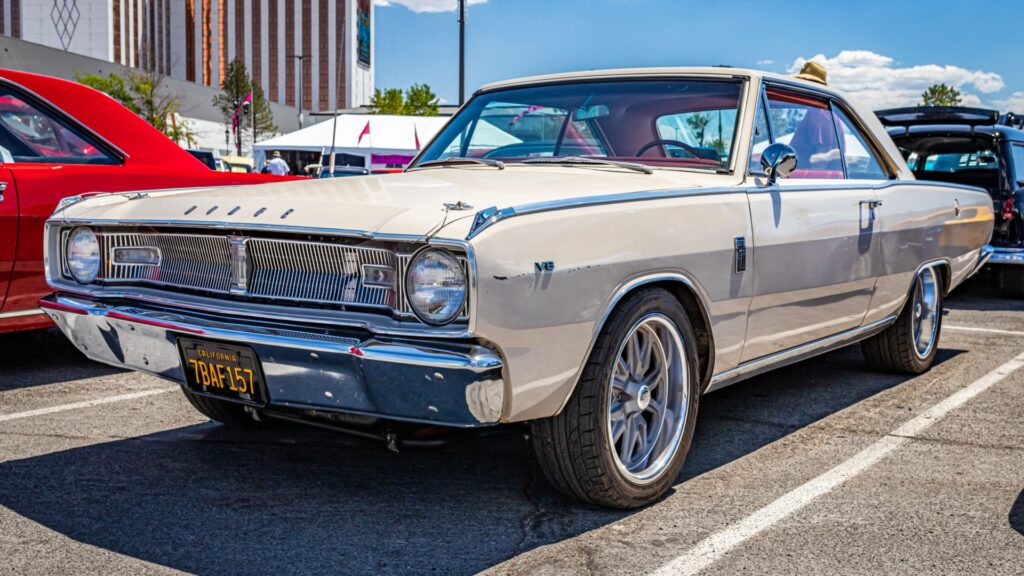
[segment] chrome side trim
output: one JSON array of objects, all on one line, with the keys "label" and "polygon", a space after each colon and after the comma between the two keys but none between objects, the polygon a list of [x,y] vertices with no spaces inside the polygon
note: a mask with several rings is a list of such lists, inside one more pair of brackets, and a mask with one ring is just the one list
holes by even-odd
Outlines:
[{"label": "chrome side trim", "polygon": [[[780,189],[780,186],[727,186],[720,187],[673,189],[579,197],[526,204],[505,208],[491,207],[477,212],[472,226],[466,240],[471,240],[489,227],[503,220],[517,216],[559,210],[632,202],[733,193],[764,193]],[[784,189],[788,192],[832,190],[882,190],[897,186],[906,186],[910,185],[959,189],[987,194],[983,189],[966,185],[918,180],[894,180],[880,181],[876,184],[842,184],[786,185]]]},{"label": "chrome side trim", "polygon": [[31,316],[44,314],[44,311],[41,309],[35,308],[37,309],[32,309],[15,311],[3,313],[0,313],[0,320],[14,318]]},{"label": "chrome side trim", "polygon": [[865,339],[882,331],[896,320],[897,315],[892,315],[873,323],[846,331],[780,352],[746,362],[732,369],[713,376],[706,392],[710,392],[769,371],[825,353]]}]

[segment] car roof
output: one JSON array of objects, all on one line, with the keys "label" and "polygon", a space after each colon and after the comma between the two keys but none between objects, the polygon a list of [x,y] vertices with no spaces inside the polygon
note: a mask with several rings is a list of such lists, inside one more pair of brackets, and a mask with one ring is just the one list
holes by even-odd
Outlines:
[{"label": "car roof", "polygon": [[972,134],[993,137],[997,136],[1002,139],[1018,142],[1024,142],[1024,130],[1017,129],[1006,125],[994,125],[970,126],[951,124],[921,124],[908,127],[890,127],[886,129],[892,138],[903,138],[909,136],[917,136],[932,135],[938,133],[953,135],[963,135],[968,136]]},{"label": "car roof", "polygon": [[125,160],[142,164],[172,164],[178,169],[206,170],[201,162],[140,117],[106,94],[76,82],[28,72],[0,68],[0,80],[5,80],[16,87],[28,92],[98,136],[126,156]]},{"label": "car roof", "polygon": [[830,86],[798,79],[794,77],[757,70],[722,66],[710,67],[659,67],[610,69],[568,72],[524,77],[491,83],[480,88],[478,92],[483,92],[527,85],[584,80],[635,78],[642,78],[656,76],[683,76],[736,77],[755,79],[761,78],[782,80],[818,90],[826,89],[831,92],[839,93]]}]

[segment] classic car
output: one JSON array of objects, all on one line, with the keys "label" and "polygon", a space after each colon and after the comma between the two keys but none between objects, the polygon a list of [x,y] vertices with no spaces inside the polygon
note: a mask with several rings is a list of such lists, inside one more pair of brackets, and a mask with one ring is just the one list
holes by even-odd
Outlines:
[{"label": "classic car", "polygon": [[1024,298],[1024,120],[1012,114],[1001,114],[995,110],[961,107],[920,107],[884,110],[876,112],[918,179],[979,186],[991,195],[996,217],[992,241],[985,249],[991,253],[988,266],[996,272],[996,281],[1007,294]]},{"label": "classic car", "polygon": [[63,197],[101,192],[124,192],[177,187],[233,185],[281,179],[269,176],[217,174],[211,171],[139,117],[103,93],[74,82],[17,71],[0,69],[0,333],[53,326],[50,320],[36,305],[40,297],[50,292],[43,273],[43,225]]},{"label": "classic car", "polygon": [[916,375],[932,365],[940,336],[944,296],[980,267],[993,224],[992,203],[983,189],[916,180],[874,114],[824,85],[729,67],[605,71],[537,77],[485,86],[446,125],[403,174],[154,194],[136,201],[114,194],[84,200],[57,211],[47,224],[48,275],[55,292],[40,303],[76,346],[93,359],[176,381],[199,412],[224,423],[252,427],[283,419],[377,435],[401,447],[401,423],[469,428],[529,421],[534,451],[551,483],[569,496],[605,506],[631,508],[648,504],[672,487],[690,447],[700,395],[795,361],[862,340],[866,360],[885,369]]}]

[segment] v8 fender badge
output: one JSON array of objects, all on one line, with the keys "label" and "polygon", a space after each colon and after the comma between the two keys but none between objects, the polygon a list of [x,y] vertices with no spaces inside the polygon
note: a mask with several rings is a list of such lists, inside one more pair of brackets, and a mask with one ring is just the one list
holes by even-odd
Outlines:
[{"label": "v8 fender badge", "polygon": [[542,262],[535,262],[535,268],[536,272],[553,272],[555,269],[555,263],[552,261],[546,261]]}]

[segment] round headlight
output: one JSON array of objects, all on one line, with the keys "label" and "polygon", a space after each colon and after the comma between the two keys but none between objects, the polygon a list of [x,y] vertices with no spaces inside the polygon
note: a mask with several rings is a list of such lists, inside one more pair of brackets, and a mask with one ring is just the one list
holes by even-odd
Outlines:
[{"label": "round headlight", "polygon": [[67,267],[74,279],[81,284],[87,284],[95,280],[100,268],[100,249],[98,240],[94,232],[88,228],[80,227],[74,229],[68,238],[67,253]]},{"label": "round headlight", "polygon": [[416,316],[428,324],[439,325],[447,324],[454,320],[462,309],[466,298],[466,276],[463,266],[457,257],[445,250],[429,248],[421,251],[414,257],[408,268],[406,286],[407,297]]}]

